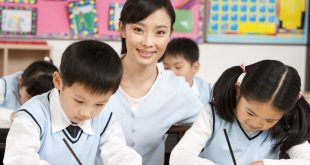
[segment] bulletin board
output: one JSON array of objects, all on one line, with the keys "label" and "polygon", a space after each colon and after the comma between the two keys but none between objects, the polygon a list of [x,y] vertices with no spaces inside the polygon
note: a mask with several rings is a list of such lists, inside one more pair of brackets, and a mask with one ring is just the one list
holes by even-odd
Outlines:
[{"label": "bulletin board", "polygon": [[[80,1],[68,0],[0,0],[0,38],[22,38],[35,39],[39,38],[48,39],[73,39],[96,38],[106,40],[120,40],[120,36],[118,24],[119,16],[125,0],[84,0]],[[175,22],[173,37],[189,37],[199,42],[203,41],[204,37],[203,33],[204,29],[203,23],[204,19],[204,12],[205,0],[172,0],[172,2],[176,12],[176,24]],[[26,12],[28,16],[24,16]]]},{"label": "bulletin board", "polygon": [[246,43],[279,44],[307,44],[308,27],[309,7],[308,0],[209,0],[207,3],[207,15],[206,20],[207,24],[206,29],[206,38],[207,42],[224,43]]}]

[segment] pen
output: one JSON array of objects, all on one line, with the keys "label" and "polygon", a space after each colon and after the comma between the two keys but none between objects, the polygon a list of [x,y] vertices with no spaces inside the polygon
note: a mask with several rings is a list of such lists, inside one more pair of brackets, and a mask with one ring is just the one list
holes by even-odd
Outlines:
[{"label": "pen", "polygon": [[226,141],[227,141],[230,152],[234,165],[237,165],[233,152],[231,146],[228,136],[226,129],[223,129],[225,135]]},{"label": "pen", "polygon": [[82,165],[81,161],[79,159],[76,154],[75,154],[73,150],[68,143],[64,137],[63,140],[67,147],[70,151],[79,164],[80,165]]},{"label": "pen", "polygon": [[16,98],[20,105],[21,104],[22,104],[21,98],[20,97],[14,89],[13,94],[14,94]]}]

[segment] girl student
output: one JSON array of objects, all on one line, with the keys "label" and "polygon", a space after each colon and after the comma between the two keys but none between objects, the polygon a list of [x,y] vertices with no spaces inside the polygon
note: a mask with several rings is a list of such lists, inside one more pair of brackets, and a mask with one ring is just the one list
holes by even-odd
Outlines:
[{"label": "girl student", "polygon": [[[242,68],[237,66],[227,69],[220,77],[215,84],[213,91],[213,101],[206,109],[202,111],[193,125],[186,133],[171,153],[170,162],[171,165],[184,165],[188,164],[195,165],[232,164],[247,165],[274,165],[283,164],[288,165],[293,164],[303,165],[310,164],[310,146],[307,140],[310,136],[310,107],[300,92],[301,81],[297,71],[292,67],[286,65],[278,61],[270,60],[264,60]],[[281,159],[286,153],[291,159]],[[224,129],[227,130],[228,139],[226,138]],[[231,154],[230,152],[228,143],[231,147]]]}]

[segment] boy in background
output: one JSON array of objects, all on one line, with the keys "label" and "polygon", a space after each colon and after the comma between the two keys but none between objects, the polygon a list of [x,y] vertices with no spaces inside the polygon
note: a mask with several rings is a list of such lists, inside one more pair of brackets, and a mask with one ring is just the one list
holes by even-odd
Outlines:
[{"label": "boy in background", "polygon": [[30,64],[24,71],[20,71],[4,77],[0,78],[0,123],[10,123],[13,117],[15,112],[19,110],[20,106],[32,97],[46,92],[54,88],[53,81],[53,73],[59,69],[55,66],[49,58],[48,61],[36,61]]},{"label": "boy in background", "polygon": [[41,95],[34,97],[25,103],[17,113],[14,119],[7,138],[4,160],[5,165],[17,164],[21,165],[34,164],[72,164],[111,165],[138,165],[142,163],[141,156],[132,149],[127,146],[122,130],[111,112],[103,108],[106,104],[114,92],[118,89],[122,76],[123,71],[120,59],[116,52],[108,45],[102,42],[93,40],[86,40],[74,43],[67,48],[63,53],[60,66],[60,72],[54,72],[53,79],[55,89]]},{"label": "boy in background", "polygon": [[200,99],[204,105],[208,104],[210,98],[211,88],[210,83],[206,82],[199,77],[194,75],[198,72],[200,67],[199,60],[199,49],[197,44],[192,40],[188,38],[176,38],[171,40],[167,46],[163,60],[163,64],[165,69],[172,70],[176,76],[183,76],[195,93]]}]

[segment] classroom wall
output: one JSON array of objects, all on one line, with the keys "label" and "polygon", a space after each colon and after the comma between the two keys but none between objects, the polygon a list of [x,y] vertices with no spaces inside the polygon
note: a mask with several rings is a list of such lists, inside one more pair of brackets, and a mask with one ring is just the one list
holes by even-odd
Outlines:
[{"label": "classroom wall", "polygon": [[[267,59],[273,59],[281,61],[296,68],[299,73],[301,77],[302,83],[302,91],[305,86],[306,62],[306,47],[301,45],[249,45],[227,44],[199,44],[200,52],[200,65],[201,67],[198,75],[210,83],[214,83],[224,70],[234,65],[239,65],[242,63],[246,64],[250,64],[260,60]],[[54,40],[48,40],[48,44],[52,47],[52,56],[54,60],[56,66],[59,66],[60,62],[61,55],[67,46],[74,41]],[[121,42],[106,42],[109,44],[118,52],[120,52],[121,46]]]}]

